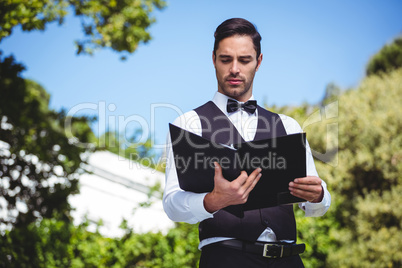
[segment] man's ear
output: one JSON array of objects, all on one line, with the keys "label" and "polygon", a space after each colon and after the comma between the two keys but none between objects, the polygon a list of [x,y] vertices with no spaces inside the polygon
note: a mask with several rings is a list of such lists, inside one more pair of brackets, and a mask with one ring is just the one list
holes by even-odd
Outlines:
[{"label": "man's ear", "polygon": [[263,58],[263,54],[261,53],[258,58],[257,61],[257,65],[256,70],[257,72],[261,64]]},{"label": "man's ear", "polygon": [[216,65],[216,57],[214,51],[212,53],[212,58],[214,66]]}]

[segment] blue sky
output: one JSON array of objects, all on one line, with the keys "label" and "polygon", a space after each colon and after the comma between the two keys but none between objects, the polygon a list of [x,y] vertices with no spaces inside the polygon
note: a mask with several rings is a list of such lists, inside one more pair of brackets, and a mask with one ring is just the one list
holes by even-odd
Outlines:
[{"label": "blue sky", "polygon": [[101,121],[93,126],[95,133],[102,133],[107,123],[111,127],[129,132],[136,128],[141,127],[154,138],[155,145],[164,144],[169,124],[181,113],[192,109],[211,99],[217,88],[212,60],[213,34],[217,26],[226,19],[233,17],[243,17],[254,23],[262,36],[263,63],[255,78],[254,95],[260,103],[283,105],[297,105],[303,102],[316,103],[322,99],[326,85],[333,82],[345,89],[357,86],[364,76],[365,67],[370,57],[402,32],[402,1],[394,0],[312,1],[278,1],[256,0],[247,1],[229,0],[214,1],[210,0],[199,1],[170,0],[165,10],[152,13],[157,21],[150,29],[153,40],[142,46],[125,61],[121,61],[119,55],[108,49],[96,52],[94,56],[75,56],[74,40],[82,36],[79,19],[69,16],[61,27],[55,23],[48,26],[45,32],[25,33],[16,28],[12,35],[0,43],[3,56],[13,54],[18,62],[22,63],[28,68],[22,76],[38,81],[51,95],[51,107],[58,110],[63,107],[72,113],[98,115]]}]

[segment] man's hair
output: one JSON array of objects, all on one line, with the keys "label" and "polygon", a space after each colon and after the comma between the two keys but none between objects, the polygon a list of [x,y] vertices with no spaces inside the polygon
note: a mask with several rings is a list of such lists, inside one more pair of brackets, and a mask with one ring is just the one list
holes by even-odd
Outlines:
[{"label": "man's hair", "polygon": [[250,36],[253,42],[255,50],[257,54],[257,60],[261,52],[261,47],[260,40],[261,42],[261,37],[256,28],[252,23],[244,19],[240,18],[232,18],[227,20],[222,23],[217,27],[214,35],[215,39],[214,46],[214,54],[216,58],[216,50],[218,49],[220,41],[228,37],[237,35],[244,36]]}]

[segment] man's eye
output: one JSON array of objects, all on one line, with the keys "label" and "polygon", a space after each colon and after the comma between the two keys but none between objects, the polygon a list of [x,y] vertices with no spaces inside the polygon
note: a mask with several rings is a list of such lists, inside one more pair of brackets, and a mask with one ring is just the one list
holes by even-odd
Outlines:
[{"label": "man's eye", "polygon": [[228,60],[221,60],[222,63],[228,63],[232,60],[226,59]]}]

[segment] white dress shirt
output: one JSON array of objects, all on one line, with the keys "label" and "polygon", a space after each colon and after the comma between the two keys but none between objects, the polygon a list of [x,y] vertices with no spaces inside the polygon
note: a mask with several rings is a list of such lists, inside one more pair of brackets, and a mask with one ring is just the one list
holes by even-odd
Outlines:
[{"label": "white dress shirt", "polygon": [[[183,222],[194,224],[213,217],[213,214],[205,210],[203,203],[204,198],[207,193],[196,193],[184,191],[179,187],[178,180],[170,138],[169,134],[166,149],[167,162],[166,169],[166,181],[163,199],[163,203],[164,209],[170,219],[174,221]],[[258,118],[257,110],[251,115],[240,109],[238,111],[228,114],[226,110],[226,106],[228,97],[218,92],[217,92],[212,100],[215,104],[231,121],[245,141],[252,141],[256,133]],[[330,206],[331,201],[331,197],[327,189],[326,183],[322,180],[322,186],[324,190],[324,195],[321,203],[313,203],[307,202],[303,203],[299,203],[299,207],[305,211],[305,216],[310,217],[316,217],[324,215]],[[172,124],[201,136],[202,132],[201,123],[198,114],[193,110],[178,117]],[[302,132],[301,126],[292,118],[281,114],[280,116],[287,134],[293,134]],[[308,176],[318,176],[310,148],[307,141],[306,148],[306,164]],[[272,242],[276,241],[276,237],[271,228],[266,228],[259,237],[258,241]],[[215,237],[202,240],[199,245],[199,249],[208,244],[232,238],[220,237]],[[254,99],[253,96],[249,99]]]}]

